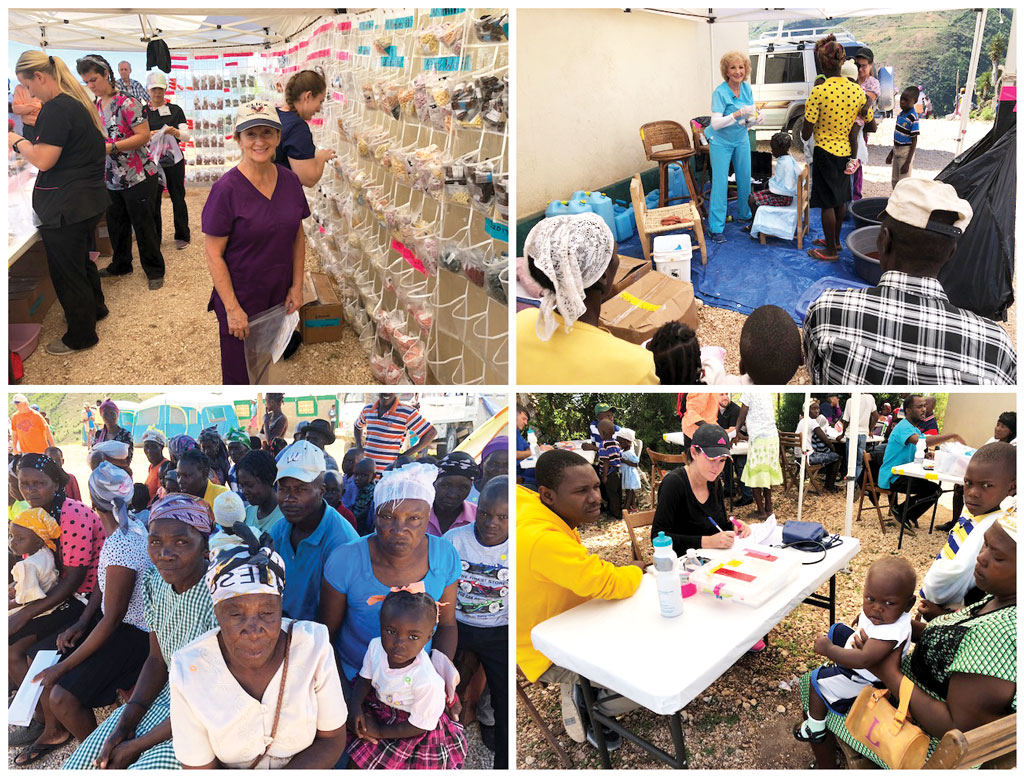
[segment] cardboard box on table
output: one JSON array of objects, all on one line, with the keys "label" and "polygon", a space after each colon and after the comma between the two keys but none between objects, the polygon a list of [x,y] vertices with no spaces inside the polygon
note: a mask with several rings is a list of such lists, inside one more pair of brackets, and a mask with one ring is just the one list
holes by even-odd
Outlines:
[{"label": "cardboard box on table", "polygon": [[648,273],[603,304],[599,323],[617,337],[640,345],[650,339],[659,328],[670,321],[676,321],[686,324],[696,331],[698,327],[698,318],[692,284],[658,272],[654,271]]},{"label": "cardboard box on table", "polygon": [[651,263],[643,259],[637,259],[619,254],[619,266],[616,272],[612,290],[612,294],[618,294],[653,270]]},{"label": "cardboard box on table", "polygon": [[9,269],[9,289],[8,293],[9,307],[9,324],[25,323],[42,324],[48,311],[57,298],[49,273],[44,247],[41,241],[36,241]]},{"label": "cardboard box on table", "polygon": [[300,311],[300,331],[303,344],[339,341],[342,335],[342,303],[332,279],[327,274],[307,272],[304,279],[303,290],[304,303]]}]

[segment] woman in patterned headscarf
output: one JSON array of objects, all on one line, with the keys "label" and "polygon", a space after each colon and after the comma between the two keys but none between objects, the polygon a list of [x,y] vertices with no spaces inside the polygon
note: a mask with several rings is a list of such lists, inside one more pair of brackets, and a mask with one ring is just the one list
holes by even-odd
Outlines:
[{"label": "woman in patterned headscarf", "polygon": [[[17,459],[18,488],[30,507],[44,509],[61,527],[61,537],[58,549],[58,567],[61,573],[57,585],[42,599],[29,603],[9,617],[9,662],[11,683],[20,684],[24,679],[32,659],[40,649],[56,649],[58,635],[77,622],[85,610],[85,603],[96,585],[99,556],[106,534],[97,514],[81,502],[68,498],[64,492],[67,476],[56,461],[42,454],[24,454]],[[42,726],[32,726],[10,737],[10,744],[27,744],[35,741],[42,731]]]},{"label": "woman in patterned headscarf", "polygon": [[[918,634],[915,648],[901,659],[902,650],[894,650],[878,664],[865,668],[880,679],[896,699],[904,677],[914,683],[909,712],[917,724],[932,737],[929,754],[946,732],[955,728],[965,732],[1014,712],[1016,704],[1016,597],[1017,579],[1016,572],[1017,526],[1015,505],[1009,506],[985,534],[974,572],[975,584],[988,595],[976,603],[930,621]],[[856,751],[877,762],[877,758],[869,749],[852,738],[844,724],[845,716],[830,711],[825,721],[830,735],[812,745],[818,768],[835,768],[835,737],[839,737]],[[810,675],[804,675],[799,683],[806,711]]]},{"label": "woman in patterned headscarf", "polygon": [[446,455],[438,464],[439,473],[434,485],[435,494],[430,513],[427,533],[442,537],[449,529],[471,523],[475,520],[477,505],[468,499],[474,482],[479,473],[479,468],[475,460],[469,454],[456,451]]},{"label": "woman in patterned headscarf", "polygon": [[104,768],[117,769],[180,769],[171,739],[170,690],[167,684],[169,660],[177,650],[216,627],[212,601],[206,583],[208,539],[214,525],[210,508],[201,498],[175,493],[157,500],[151,507],[147,545],[149,557],[154,566],[145,573],[143,580],[143,597],[146,623],[150,626],[149,652],[130,700],[111,714],[79,747],[64,765],[64,769]]},{"label": "woman in patterned headscarf", "polygon": [[174,467],[183,452],[187,450],[200,447],[195,439],[186,434],[183,434],[172,437],[168,444],[169,460]]},{"label": "woman in patterned headscarf", "polygon": [[205,453],[210,462],[210,470],[211,480],[218,485],[227,485],[231,466],[226,445],[215,425],[202,430],[199,435],[198,441],[200,449]]},{"label": "woman in patterned headscarf", "polygon": [[540,299],[540,308],[530,308],[516,314],[518,379],[526,383],[578,384],[657,384],[652,354],[641,346],[627,342],[600,328],[602,303],[611,295],[619,262],[614,238],[606,223],[593,213],[552,217],[542,220],[528,233],[518,273],[520,284],[526,293]]},{"label": "woman in patterned headscarf", "polygon": [[[192,768],[333,768],[345,748],[347,710],[327,628],[319,623],[282,618],[282,595],[285,584],[285,566],[266,533],[258,540],[249,527],[231,529],[236,543],[223,548],[205,575],[219,627],[174,654],[170,667],[171,713],[175,754],[184,766]],[[260,719],[273,721],[270,742],[263,727],[251,724]],[[237,682],[223,682],[229,672]]]}]

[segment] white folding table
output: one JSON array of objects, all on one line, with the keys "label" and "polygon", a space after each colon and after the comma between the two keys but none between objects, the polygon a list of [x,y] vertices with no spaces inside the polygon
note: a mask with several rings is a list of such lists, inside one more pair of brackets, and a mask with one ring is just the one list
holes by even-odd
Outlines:
[{"label": "white folding table", "polygon": [[[582,449],[582,444],[586,442],[592,442],[589,440],[574,440],[567,443],[572,445],[572,451],[585,459],[590,464],[594,463],[596,456],[596,451]],[[530,469],[536,467],[537,456],[532,456],[521,460],[520,465],[522,469]]]},{"label": "white folding table", "polygon": [[[830,623],[835,623],[835,576],[861,549],[858,539],[842,536],[842,543],[826,552],[822,561],[810,564],[822,555],[790,549],[774,549],[802,560],[797,577],[757,609],[701,593],[684,600],[684,612],[676,618],[662,617],[654,577],[646,573],[639,588],[632,598],[621,600],[590,600],[535,626],[530,634],[535,647],[557,665],[578,673],[590,719],[609,727],[672,767],[686,768],[686,757],[679,711],[715,681],[755,643],[799,604],[806,603],[829,610]],[[668,718],[675,754],[666,752],[597,710],[593,682]],[[612,766],[600,724],[593,727],[604,769]],[[830,581],[828,596],[813,593],[826,581]],[[701,554],[712,558],[726,552],[701,549]]]},{"label": "white folding table", "polygon": [[[940,487],[944,483],[962,486],[964,481],[962,477],[927,469],[919,463],[911,462],[906,464],[892,467],[891,471],[894,476],[903,476],[907,478],[907,485],[904,505],[909,504],[911,483],[912,478],[938,483]],[[902,549],[902,543],[906,522],[901,520],[898,544],[898,549]],[[933,529],[937,510],[938,498],[936,498],[933,508],[931,523],[929,527],[929,535]]]}]

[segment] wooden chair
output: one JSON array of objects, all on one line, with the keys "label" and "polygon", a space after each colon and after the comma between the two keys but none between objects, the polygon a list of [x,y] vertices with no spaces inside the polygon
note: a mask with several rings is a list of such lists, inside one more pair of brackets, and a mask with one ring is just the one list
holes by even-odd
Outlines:
[{"label": "wooden chair", "polygon": [[[635,174],[630,184],[630,193],[636,219],[637,228],[646,262],[652,262],[650,238],[658,234],[672,232],[682,229],[689,229],[695,233],[701,254],[701,262],[706,265],[707,254],[700,213],[692,202],[650,210],[647,209],[640,177]],[[662,219],[674,216],[680,218],[682,223],[662,224]]]},{"label": "wooden chair", "polygon": [[690,199],[694,197],[695,188],[689,166],[690,158],[696,154],[691,146],[689,136],[685,129],[675,121],[664,120],[644,124],[639,130],[647,159],[657,163],[659,167],[659,208],[663,208],[673,199],[683,198],[668,198],[668,166],[674,163],[679,163],[683,173]]},{"label": "wooden chair", "polygon": [[[802,250],[803,237],[809,232],[809,166],[805,165],[798,176],[797,187],[797,222],[795,238],[797,242],[798,250]],[[764,232],[759,232],[759,238],[761,245],[766,245],[766,236]]]},{"label": "wooden chair", "polygon": [[631,546],[633,557],[635,561],[644,561],[643,553],[638,543],[635,530],[639,528],[652,525],[655,513],[654,509],[646,511],[629,513],[624,513],[625,522],[630,539]]},{"label": "wooden chair", "polygon": [[556,755],[563,769],[573,769],[573,763],[568,754],[558,741],[554,733],[546,723],[526,693],[524,683],[529,681],[517,665],[516,682],[516,692],[518,698],[525,708],[529,716],[540,729],[543,736]]},{"label": "wooden chair", "polygon": [[[780,455],[783,466],[784,484],[784,493],[788,492],[789,488],[795,484],[799,486],[799,472],[800,456],[803,456],[801,434],[793,432],[779,432],[780,448]],[[815,477],[820,470],[826,465],[820,464],[812,464],[808,461],[805,468],[805,473],[815,491],[820,497],[823,493]],[[794,462],[789,456],[789,451],[794,449],[798,453]]]},{"label": "wooden chair", "polygon": [[[1016,765],[1016,717],[1015,713],[965,732],[955,729],[948,731],[942,738],[932,754],[923,765],[923,769],[969,769],[980,766],[987,769],[1013,769]],[[857,752],[837,737],[836,741],[846,760],[846,769],[875,769],[877,765]]]},{"label": "wooden chair", "polygon": [[861,493],[858,505],[856,520],[860,522],[865,496],[870,493],[872,497],[871,502],[876,511],[882,533],[885,534],[886,528],[884,519],[880,507],[879,500],[884,496],[887,500],[886,506],[893,505],[892,490],[884,490],[877,486],[871,471],[871,455],[865,450],[863,456],[863,464],[861,484]]},{"label": "wooden chair", "polygon": [[656,507],[659,487],[665,473],[673,469],[686,463],[686,456],[681,454],[664,454],[648,449],[648,454],[652,463],[651,473],[652,505],[652,510]]}]

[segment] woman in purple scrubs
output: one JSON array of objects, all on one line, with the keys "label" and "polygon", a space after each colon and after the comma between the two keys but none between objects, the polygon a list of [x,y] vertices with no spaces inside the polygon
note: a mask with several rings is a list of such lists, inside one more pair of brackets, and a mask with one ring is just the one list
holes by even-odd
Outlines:
[{"label": "woman in purple scrubs", "polygon": [[295,173],[273,162],[281,135],[281,123],[273,105],[256,99],[240,108],[233,135],[242,152],[242,161],[213,185],[202,213],[202,221],[207,259],[214,286],[208,310],[215,310],[219,324],[222,376],[224,385],[250,383],[245,360],[244,340],[249,334],[248,318],[283,303],[290,314],[301,306],[305,253],[305,238],[300,222],[311,214],[302,187]]}]

